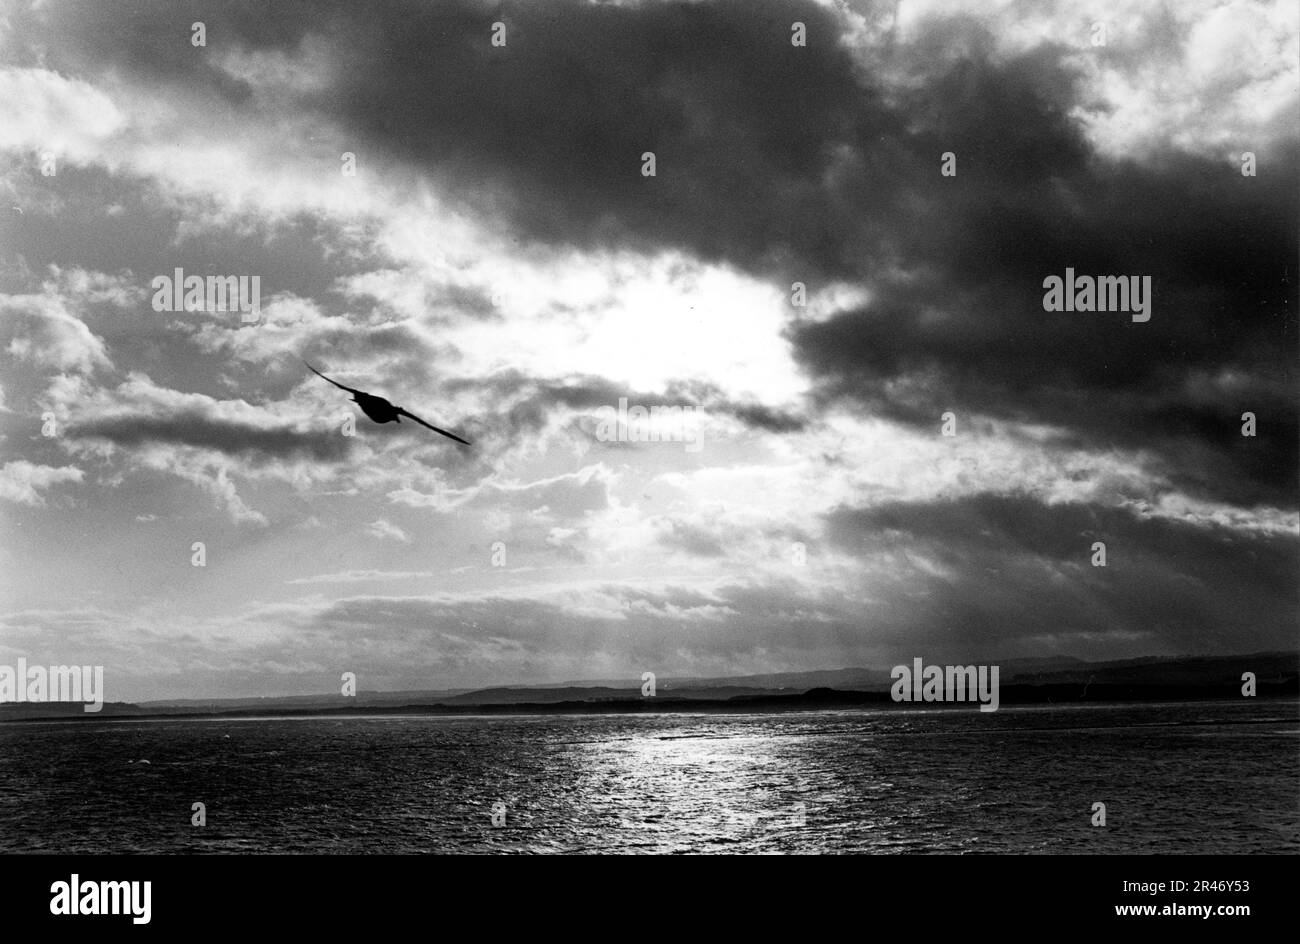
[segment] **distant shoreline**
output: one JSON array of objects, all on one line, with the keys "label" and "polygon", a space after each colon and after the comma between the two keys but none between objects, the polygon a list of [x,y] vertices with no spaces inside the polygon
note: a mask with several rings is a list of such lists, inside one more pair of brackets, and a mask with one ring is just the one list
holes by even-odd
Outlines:
[{"label": "distant shoreline", "polygon": [[[135,721],[262,718],[327,718],[341,716],[437,715],[442,716],[660,714],[733,714],[778,713],[857,708],[908,711],[936,710],[977,711],[976,704],[952,702],[895,703],[887,692],[848,691],[820,688],[800,693],[743,695],[726,698],[691,698],[662,694],[656,696],[546,702],[451,704],[436,702],[395,705],[349,704],[295,708],[262,706],[207,710],[149,710],[127,703],[106,703],[101,713],[84,712],[80,703],[0,705],[0,724],[49,721]],[[1246,700],[1238,691],[1221,687],[1060,684],[1056,685],[1009,685],[1001,689],[1001,707],[1082,706],[1164,704],[1187,702],[1237,702]],[[1300,699],[1300,680],[1293,678],[1277,683],[1261,682],[1252,701],[1282,701]]]}]

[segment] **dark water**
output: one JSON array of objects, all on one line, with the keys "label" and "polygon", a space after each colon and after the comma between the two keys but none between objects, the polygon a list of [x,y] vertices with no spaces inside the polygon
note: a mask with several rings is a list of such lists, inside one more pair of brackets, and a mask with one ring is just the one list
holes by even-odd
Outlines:
[{"label": "dark water", "polygon": [[[1004,709],[989,715],[972,710],[872,711],[731,715],[368,718],[0,725],[0,850],[8,852],[765,852],[1300,852],[1300,707],[1294,702],[1242,702],[1179,705]],[[191,804],[206,803],[207,826],[191,826]],[[1106,803],[1106,828],[1091,826],[1093,802]],[[505,825],[492,826],[493,805],[504,804]]]}]

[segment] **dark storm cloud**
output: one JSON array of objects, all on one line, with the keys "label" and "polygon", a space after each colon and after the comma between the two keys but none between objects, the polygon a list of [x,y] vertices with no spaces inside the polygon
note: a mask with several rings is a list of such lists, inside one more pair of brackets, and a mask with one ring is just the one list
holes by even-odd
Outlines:
[{"label": "dark storm cloud", "polygon": [[[1183,158],[1152,168],[1127,163],[1034,182],[1054,169],[1023,173],[1020,189],[981,186],[978,198],[953,181],[964,193],[951,208],[938,210],[903,257],[926,264],[929,277],[914,284],[885,284],[873,304],[797,331],[798,355],[819,379],[821,397],[847,398],[906,421],[937,428],[940,412],[951,409],[1061,426],[1071,435],[1066,442],[1150,450],[1161,457],[1161,471],[1190,492],[1245,505],[1266,502],[1292,507],[1296,459],[1294,260],[1299,252],[1295,231],[1294,148],[1277,174],[1261,179],[1242,178],[1231,165]],[[1070,267],[1080,274],[1150,275],[1155,301],[1150,322],[1136,325],[1123,313],[1044,312],[1042,279]],[[1254,411],[1262,424],[1255,440],[1241,437],[1241,413]]]},{"label": "dark storm cloud", "polygon": [[67,434],[74,438],[107,440],[119,446],[136,447],[153,444],[179,445],[211,450],[252,460],[306,458],[322,461],[339,461],[347,459],[352,452],[354,439],[341,435],[335,425],[323,430],[303,431],[286,422],[267,425],[216,416],[199,409],[183,409],[161,417],[138,414],[95,418],[70,424]]},{"label": "dark storm cloud", "polygon": [[[924,427],[948,409],[1062,428],[1064,445],[1141,450],[1157,473],[1194,494],[1238,504],[1295,506],[1293,471],[1300,457],[1294,391],[1297,148],[1274,149],[1253,179],[1226,161],[1166,153],[1131,161],[1094,154],[1074,115],[1086,96],[1064,49],[1048,44],[1021,55],[999,56],[979,24],[964,18],[933,18],[910,48],[885,42],[857,53],[838,41],[845,26],[836,13],[799,0],[602,5],[556,0],[544,3],[232,4],[61,4],[17,16],[67,40],[50,54],[50,66],[93,75],[109,63],[143,80],[246,105],[250,114],[273,106],[213,63],[232,47],[300,52],[308,36],[328,49],[333,81],[326,90],[299,93],[293,107],[354,134],[357,152],[407,164],[441,183],[443,191],[508,223],[520,236],[561,245],[675,247],[779,280],[819,284],[831,276],[864,282],[873,290],[869,305],[791,331],[796,352],[823,404],[838,402]],[[1151,322],[1135,325],[1122,313],[1048,313],[1042,309],[1042,280],[1069,267],[1080,274],[1150,276],[1155,290]],[[1184,37],[1167,22],[1155,53],[1167,57]],[[189,47],[189,24],[207,22],[209,51]],[[1249,410],[1260,418],[1257,438],[1240,437],[1240,415]],[[809,47],[790,46],[790,22],[807,23]],[[958,177],[940,177],[940,154],[957,154]],[[537,404],[522,403],[510,422],[535,424]],[[507,23],[507,46],[490,46],[491,22]],[[640,177],[640,154],[657,156],[658,177]],[[750,415],[756,426],[779,431],[783,421]]]},{"label": "dark storm cloud", "polygon": [[[841,28],[832,13],[806,0],[608,5],[569,0],[510,4],[392,2],[365,8],[342,2],[213,5],[195,1],[162,4],[70,3],[19,15],[18,33],[58,34],[63,42],[45,58],[49,67],[94,76],[108,63],[152,84],[167,84],[180,94],[211,94],[254,113],[268,106],[247,82],[215,65],[221,53],[234,48],[299,52],[306,37],[327,45],[333,83],[324,91],[300,94],[294,105],[356,134],[356,152],[405,161],[444,182],[447,193],[505,214],[525,236],[592,247],[613,240],[644,246],[686,246],[702,257],[762,266],[783,261],[800,270],[850,272],[858,268],[855,245],[870,228],[861,214],[890,200],[910,161],[897,147],[905,117],[885,109],[858,76],[850,52],[836,42]],[[805,22],[812,49],[791,47],[790,23]],[[190,23],[206,23],[208,48],[190,47]],[[656,152],[658,177],[641,177],[641,154]],[[490,46],[491,23],[507,23],[507,46]]]},{"label": "dark storm cloud", "polygon": [[[617,397],[629,395],[615,384],[602,378],[588,376],[552,380],[532,378],[514,368],[497,372],[485,378],[448,380],[444,386],[451,394],[472,391],[486,397],[498,430],[508,435],[535,431],[545,427],[552,412],[558,408],[581,410],[594,409],[607,404],[617,404]],[[652,399],[648,403],[660,402]]]},{"label": "dark storm cloud", "polygon": [[771,432],[799,432],[807,426],[807,420],[788,412],[773,409],[760,404],[736,405],[732,410],[732,415],[747,426],[761,429]]},{"label": "dark storm cloud", "polygon": [[691,381],[670,382],[662,394],[638,391],[597,376],[577,375],[566,378],[531,378],[514,369],[500,371],[481,379],[456,379],[447,381],[444,386],[450,392],[474,391],[488,396],[494,404],[493,415],[501,431],[515,433],[537,430],[545,426],[550,415],[557,410],[594,411],[606,406],[617,408],[620,398],[627,398],[628,403],[645,407],[695,407],[714,414],[730,416],[747,427],[777,432],[799,431],[807,426],[807,418],[759,404],[739,402],[729,399],[714,385]]},{"label": "dark storm cloud", "polygon": [[[977,495],[952,501],[889,504],[869,509],[841,508],[827,517],[827,538],[833,545],[854,554],[896,553],[900,569],[911,572],[909,602],[898,618],[949,646],[973,653],[1031,637],[1057,651],[1085,652],[1090,644],[1110,652],[1125,652],[1126,639],[1138,639],[1137,652],[1157,647],[1168,653],[1229,652],[1245,637],[1260,648],[1286,648],[1293,643],[1297,612],[1293,580],[1300,561],[1300,545],[1295,534],[1248,533],[1219,526],[1137,516],[1125,510],[1082,504],[1045,505],[1026,497]],[[1092,566],[1093,545],[1098,540],[1106,545],[1106,567]],[[928,563],[921,567],[911,555],[923,556]]]},{"label": "dark storm cloud", "polygon": [[[393,21],[358,30],[342,52],[344,81],[313,103],[357,133],[358,142],[418,165],[443,182],[446,190],[502,213],[526,237],[592,248],[618,242],[637,247],[683,246],[705,260],[737,261],[751,268],[815,262],[817,271],[848,271],[854,244],[866,236],[859,214],[878,203],[868,188],[849,201],[834,179],[845,149],[856,153],[855,171],[893,179],[890,147],[866,151],[860,145],[883,130],[897,135],[902,121],[874,103],[874,93],[857,82],[850,54],[833,43],[839,29],[830,12],[803,2],[607,5],[561,2],[505,4],[488,13],[446,5],[406,6]],[[803,20],[820,45],[818,55],[804,55],[788,41],[793,20]],[[507,24],[508,46],[495,49],[488,44],[489,24],[498,18]],[[642,153],[656,156],[657,176],[641,176]]]}]

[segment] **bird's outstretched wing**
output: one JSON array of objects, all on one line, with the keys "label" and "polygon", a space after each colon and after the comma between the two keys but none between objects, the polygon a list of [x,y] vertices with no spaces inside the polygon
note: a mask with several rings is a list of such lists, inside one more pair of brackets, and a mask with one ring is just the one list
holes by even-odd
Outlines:
[{"label": "bird's outstretched wing", "polygon": [[403,416],[407,417],[433,431],[468,446],[472,444],[452,433],[434,426],[402,408],[397,408],[396,412]]},{"label": "bird's outstretched wing", "polygon": [[322,374],[308,363],[304,361],[304,364],[314,373],[323,379],[339,388],[354,394],[360,394],[362,392],[346,386],[335,381]]}]

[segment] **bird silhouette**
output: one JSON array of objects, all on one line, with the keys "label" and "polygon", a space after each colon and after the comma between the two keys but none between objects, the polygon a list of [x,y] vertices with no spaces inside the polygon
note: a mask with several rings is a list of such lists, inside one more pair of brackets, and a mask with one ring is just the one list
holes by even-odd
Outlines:
[{"label": "bird silhouette", "polygon": [[432,425],[415,415],[381,397],[348,387],[331,379],[304,361],[305,365],[315,374],[335,386],[352,394],[354,400],[366,416],[376,423],[400,422],[404,416],[433,431],[467,446],[472,444],[456,435]]}]

